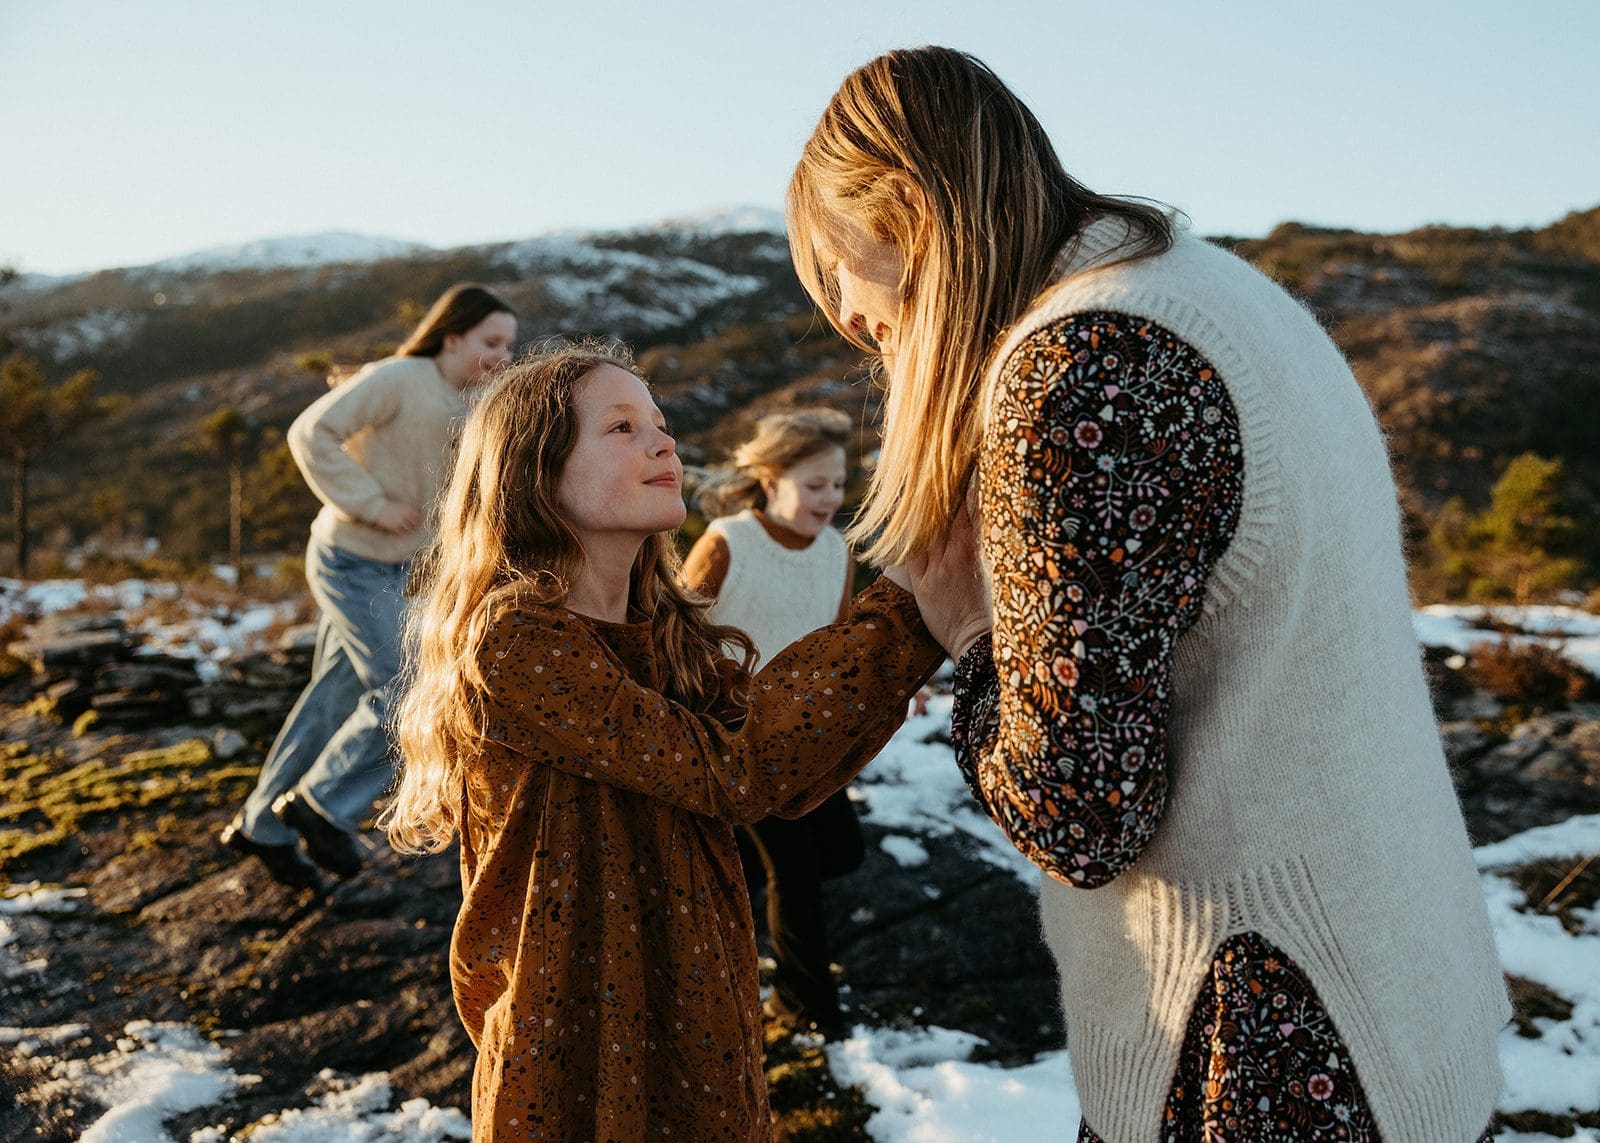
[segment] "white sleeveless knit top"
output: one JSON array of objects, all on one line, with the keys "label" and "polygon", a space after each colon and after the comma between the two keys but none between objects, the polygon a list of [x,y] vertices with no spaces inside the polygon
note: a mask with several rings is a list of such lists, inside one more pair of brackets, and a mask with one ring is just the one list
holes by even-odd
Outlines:
[{"label": "white sleeveless knit top", "polygon": [[848,567],[848,550],[842,535],[829,525],[804,549],[788,549],[771,537],[751,509],[712,521],[707,531],[720,533],[728,545],[729,567],[710,613],[713,622],[740,628],[752,637],[758,656],[755,671],[791,643],[837,619]]}]

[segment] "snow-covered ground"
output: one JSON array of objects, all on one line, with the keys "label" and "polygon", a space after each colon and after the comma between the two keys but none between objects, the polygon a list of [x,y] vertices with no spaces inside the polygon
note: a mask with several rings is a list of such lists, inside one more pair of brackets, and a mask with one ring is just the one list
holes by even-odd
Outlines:
[{"label": "snow-covered ground", "polygon": [[[1600,1108],[1600,909],[1580,912],[1581,931],[1571,935],[1556,919],[1533,910],[1506,870],[1537,859],[1573,860],[1600,850],[1600,814],[1535,829],[1475,851],[1502,960],[1508,971],[1544,985],[1573,1005],[1567,1020],[1539,1019],[1537,1039],[1504,1030],[1499,1044],[1507,1081],[1499,1105],[1507,1112],[1542,1110],[1558,1115]],[[911,1030],[858,1026],[851,1037],[828,1047],[829,1061],[841,1083],[858,1084],[877,1111],[867,1129],[878,1143],[1011,1143],[1072,1136],[1079,1112],[1066,1052],[1047,1053],[1026,1066],[1010,1069],[971,1060],[977,1037],[938,1026]],[[169,1143],[159,1124],[171,1115],[209,1107],[256,1078],[231,1071],[226,1036],[212,1042],[186,1026],[134,1022],[114,1049],[89,1059],[54,1058],[60,1046],[85,1034],[83,1026],[0,1030],[0,1044],[35,1059],[52,1060],[53,1081],[95,1094],[108,1109],[83,1138],[104,1143]],[[921,866],[931,848],[959,837],[995,865],[1034,885],[1038,874],[972,805],[946,745],[931,738],[949,725],[950,698],[933,699],[926,714],[911,718],[853,788],[864,818],[888,831],[882,847],[905,867]],[[431,1143],[470,1137],[464,1114],[413,1100],[397,1105],[386,1075],[343,1077],[324,1074],[303,1103],[254,1128],[252,1141],[386,1140],[395,1143]],[[23,961],[16,946],[38,947],[52,913],[81,907],[82,890],[29,885],[0,890],[0,976],[49,975],[48,956]],[[1416,617],[1420,638],[1463,649],[1487,636],[1470,628],[1475,609],[1429,609]],[[1600,620],[1564,609],[1531,609],[1515,617],[1528,630],[1562,629],[1582,640],[1600,641]],[[25,599],[34,610],[75,596],[67,586],[33,585]],[[181,1143],[224,1143],[222,1131],[203,1127]],[[1503,1132],[1499,1143],[1544,1143],[1550,1136]],[[0,583],[0,616],[13,601],[14,585]],[[1580,1128],[1570,1141],[1600,1143],[1600,1132]],[[130,600],[154,589],[116,585]]]},{"label": "snow-covered ground", "polygon": [[1509,624],[1526,633],[1508,636],[1515,644],[1542,641],[1560,648],[1565,655],[1600,676],[1600,617],[1572,607],[1552,606],[1498,607],[1487,609],[1477,606],[1431,605],[1414,613],[1413,622],[1419,641],[1427,645],[1448,647],[1464,653],[1476,644],[1502,638],[1488,624],[1493,623]]},{"label": "snow-covered ground", "polygon": [[83,608],[119,614],[132,632],[141,637],[140,653],[171,655],[195,660],[202,681],[215,681],[219,662],[232,656],[259,648],[268,630],[293,621],[299,605],[293,600],[269,602],[243,600],[237,603],[216,601],[216,593],[198,592],[187,593],[177,584],[131,579],[112,584],[87,584],[78,578],[27,582],[0,578],[0,624],[19,614],[33,618]]}]

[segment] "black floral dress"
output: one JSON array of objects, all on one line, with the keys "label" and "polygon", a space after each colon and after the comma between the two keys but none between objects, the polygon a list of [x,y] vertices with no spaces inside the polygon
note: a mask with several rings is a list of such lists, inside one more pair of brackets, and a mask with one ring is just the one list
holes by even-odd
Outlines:
[{"label": "black floral dress", "polygon": [[[1237,414],[1218,371],[1188,344],[1155,323],[1123,314],[1097,313],[1064,318],[1035,332],[1008,358],[982,453],[984,517],[996,613],[1009,616],[996,641],[981,640],[957,663],[952,733],[958,761],[975,796],[1024,854],[1061,881],[1088,889],[1104,884],[1132,865],[1157,833],[1169,794],[1166,737],[1175,642],[1198,620],[1209,574],[1230,543],[1243,504],[1244,460]],[[1375,1141],[1381,1138],[1348,1051],[1304,971],[1257,932],[1243,932],[1224,940],[1196,999],[1163,1115],[1163,1143]],[[1099,1137],[1084,1123],[1078,1143],[1098,1143]]]}]

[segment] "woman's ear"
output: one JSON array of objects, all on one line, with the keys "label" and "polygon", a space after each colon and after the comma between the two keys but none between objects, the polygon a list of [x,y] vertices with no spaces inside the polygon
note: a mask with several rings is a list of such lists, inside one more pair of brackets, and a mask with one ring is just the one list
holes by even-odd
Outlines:
[{"label": "woman's ear", "polygon": [[891,170],[884,176],[901,202],[907,209],[913,220],[913,230],[918,246],[925,242],[931,221],[931,216],[927,196],[923,189],[908,173],[898,170]]}]

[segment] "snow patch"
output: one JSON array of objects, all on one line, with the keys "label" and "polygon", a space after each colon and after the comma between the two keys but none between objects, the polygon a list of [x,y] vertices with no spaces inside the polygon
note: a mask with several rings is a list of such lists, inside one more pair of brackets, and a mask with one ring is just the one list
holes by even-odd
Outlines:
[{"label": "snow patch", "polygon": [[[973,846],[979,858],[1011,873],[1026,884],[1035,886],[1040,875],[1037,868],[1018,852],[995,823],[977,807],[953,759],[951,748],[941,737],[948,733],[953,696],[933,695],[924,714],[911,716],[848,790],[866,820],[894,834],[915,836],[926,860],[929,845],[961,839]],[[889,847],[899,842],[887,842],[884,848],[899,861],[901,856]]]},{"label": "snow patch", "polygon": [[926,864],[929,859],[929,854],[925,847],[914,838],[890,833],[881,840],[880,847],[902,867],[912,867]]},{"label": "snow patch", "polygon": [[1503,636],[1487,625],[1494,622],[1511,624],[1525,632],[1507,637],[1517,647],[1540,642],[1554,647],[1592,673],[1600,675],[1600,617],[1572,607],[1553,606],[1497,607],[1489,610],[1483,607],[1439,604],[1427,606],[1413,613],[1413,627],[1420,643],[1466,652],[1479,643],[1499,641]]},{"label": "snow patch", "polygon": [[30,353],[60,360],[102,349],[124,346],[146,321],[145,315],[111,308],[101,308],[51,323],[19,328],[14,333],[15,340]]},{"label": "snow patch", "polygon": [[495,251],[524,274],[536,278],[554,301],[584,315],[588,325],[601,328],[632,323],[654,330],[684,323],[712,304],[758,292],[765,286],[760,277],[729,273],[709,264],[680,255],[651,256],[598,244],[606,235],[567,232],[544,236],[498,247]]},{"label": "snow patch", "polygon": [[747,204],[698,213],[665,218],[652,223],[648,229],[656,231],[671,231],[694,237],[719,237],[732,234],[759,233],[783,236],[788,232],[784,212],[775,209]]},{"label": "snow patch", "polygon": [[19,615],[33,620],[58,612],[89,607],[123,615],[129,631],[141,640],[139,654],[166,654],[197,660],[197,670],[203,682],[215,682],[220,675],[218,662],[259,646],[262,634],[277,624],[291,622],[297,612],[295,601],[221,605],[185,598],[178,584],[129,579],[113,584],[86,585],[81,579],[28,582],[0,578],[0,623]]},{"label": "snow patch", "polygon": [[234,245],[221,245],[139,266],[134,269],[181,272],[321,266],[330,264],[371,262],[425,252],[432,248],[421,243],[344,231],[261,239]]},{"label": "snow patch", "polygon": [[125,1026],[125,1035],[111,1052],[86,1060],[66,1060],[60,1067],[65,1078],[109,1109],[80,1136],[84,1143],[171,1143],[172,1138],[161,1126],[167,1118],[217,1102],[237,1088],[241,1081],[225,1065],[221,1048],[206,1041],[185,1024],[136,1021]]},{"label": "snow patch", "polygon": [[1557,824],[1537,827],[1498,842],[1479,847],[1474,852],[1479,870],[1495,870],[1547,859],[1577,858],[1600,851],[1600,814],[1575,816]]},{"label": "snow patch", "polygon": [[[391,1143],[442,1143],[446,1140],[470,1140],[471,1123],[461,1111],[451,1108],[437,1108],[420,1098],[405,1101],[395,1111],[386,1111],[393,1098],[388,1075],[376,1072],[342,1084],[320,1098],[312,1108],[286,1110],[271,1121],[255,1125],[249,1135],[251,1143],[364,1143],[381,1140]],[[189,1143],[223,1143],[226,1137],[219,1128],[206,1128],[191,1135]],[[332,1071],[324,1071],[319,1078],[325,1082],[340,1083]]]},{"label": "snow patch", "polygon": [[1022,1143],[1027,1140],[1073,1137],[1081,1114],[1065,1051],[1045,1053],[1032,1063],[1013,1069],[968,1061],[973,1049],[984,1041],[968,1033],[937,1027],[921,1029],[872,1029],[858,1025],[849,1039],[828,1047],[829,1064],[840,1083],[860,1085],[868,1102],[879,1109],[867,1125],[867,1133],[879,1143]]},{"label": "snow patch", "polygon": [[77,910],[79,900],[87,896],[87,889],[80,887],[44,886],[39,882],[35,881],[7,887],[8,896],[0,897],[0,914],[57,914],[70,913]]}]

